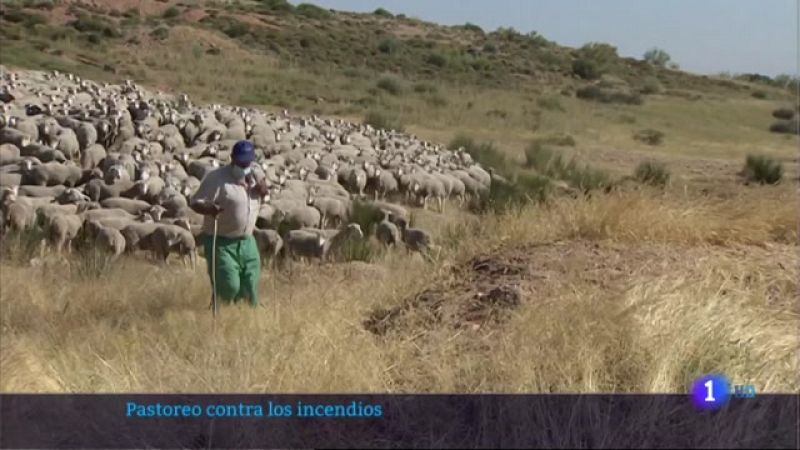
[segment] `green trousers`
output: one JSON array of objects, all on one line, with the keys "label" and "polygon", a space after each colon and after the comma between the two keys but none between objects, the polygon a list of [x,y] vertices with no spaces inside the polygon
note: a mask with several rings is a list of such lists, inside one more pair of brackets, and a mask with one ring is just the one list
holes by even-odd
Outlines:
[{"label": "green trousers", "polygon": [[[242,238],[227,238],[218,236],[216,240],[216,292],[219,300],[228,303],[233,303],[247,298],[252,306],[258,305],[257,285],[261,269],[261,260],[256,241],[253,236]],[[210,278],[212,273],[212,256],[213,236],[204,233],[201,237],[207,262],[208,273]],[[212,287],[214,281],[211,277]]]}]

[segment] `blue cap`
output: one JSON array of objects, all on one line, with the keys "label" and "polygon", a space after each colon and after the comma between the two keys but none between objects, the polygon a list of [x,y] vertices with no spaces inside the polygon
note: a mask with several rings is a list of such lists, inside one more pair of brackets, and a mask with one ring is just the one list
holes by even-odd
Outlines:
[{"label": "blue cap", "polygon": [[250,163],[255,160],[255,149],[253,144],[249,141],[245,140],[241,140],[236,143],[233,147],[231,156],[233,161],[239,163]]}]

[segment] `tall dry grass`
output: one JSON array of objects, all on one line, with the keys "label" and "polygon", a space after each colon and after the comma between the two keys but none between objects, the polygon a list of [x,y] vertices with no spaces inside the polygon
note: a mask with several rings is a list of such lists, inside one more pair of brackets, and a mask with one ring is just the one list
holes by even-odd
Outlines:
[{"label": "tall dry grass", "polygon": [[[209,284],[200,268],[195,273],[175,265],[165,270],[138,260],[126,260],[95,281],[87,282],[65,264],[53,259],[41,267],[21,267],[4,260],[0,266],[0,391],[146,392],[684,392],[692,377],[719,370],[737,382],[754,383],[759,391],[797,391],[800,312],[798,305],[797,205],[792,201],[793,187],[742,190],[726,200],[642,191],[564,200],[525,209],[520,214],[477,218],[464,214],[441,219],[435,213],[419,213],[418,224],[433,230],[445,250],[433,265],[401,252],[390,252],[375,264],[351,263],[318,267],[293,264],[281,271],[265,273],[260,284],[263,307],[231,306],[222,308],[214,328],[209,312]],[[562,268],[558,276],[536,281],[537,295],[528,295],[507,323],[483,329],[410,326],[379,338],[364,330],[362,322],[373,308],[397,305],[432,282],[454,276],[450,268],[479,253],[531,243],[557,243],[566,250],[555,262]],[[625,276],[592,282],[586,271],[594,262],[570,256],[567,250],[584,241],[614,252]],[[534,246],[529,259],[537,264]]]}]

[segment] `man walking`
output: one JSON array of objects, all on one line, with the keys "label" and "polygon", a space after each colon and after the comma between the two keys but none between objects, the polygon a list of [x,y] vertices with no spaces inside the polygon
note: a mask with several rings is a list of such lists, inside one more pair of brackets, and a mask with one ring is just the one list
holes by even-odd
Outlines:
[{"label": "man walking", "polygon": [[[209,172],[202,181],[197,191],[191,198],[190,207],[196,212],[205,216],[202,230],[201,241],[203,245],[213,289],[221,301],[229,303],[247,298],[252,306],[258,305],[257,285],[260,274],[260,256],[253,233],[260,205],[260,199],[268,193],[265,177],[254,163],[255,157],[255,147],[250,141],[239,141],[233,147],[231,154],[231,163]],[[216,239],[215,258],[216,268],[212,267],[212,250],[215,230],[217,235]]]}]

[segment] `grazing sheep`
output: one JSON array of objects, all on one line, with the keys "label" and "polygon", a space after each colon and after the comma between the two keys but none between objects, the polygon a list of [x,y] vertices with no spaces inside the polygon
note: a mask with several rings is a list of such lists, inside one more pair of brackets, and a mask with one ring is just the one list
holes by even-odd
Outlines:
[{"label": "grazing sheep", "polygon": [[102,161],[107,157],[107,153],[104,147],[100,144],[92,144],[85,148],[81,153],[79,161],[81,168],[85,170],[93,169],[99,166]]},{"label": "grazing sheep", "polygon": [[55,248],[58,255],[61,255],[64,246],[66,245],[68,254],[72,251],[71,245],[73,240],[77,237],[82,228],[84,219],[83,216],[75,214],[56,214],[50,220],[46,227],[48,242]]},{"label": "grazing sheep", "polygon": [[327,240],[320,234],[315,232],[296,229],[298,230],[290,230],[283,239],[286,250],[287,256],[292,257],[298,257],[302,259],[315,257],[321,259],[323,255],[324,245]]},{"label": "grazing sheep", "polygon": [[154,247],[150,237],[162,224],[150,222],[135,222],[126,226],[121,230],[120,230],[126,241],[126,252],[131,253],[135,252],[137,250],[154,251]]},{"label": "grazing sheep", "polygon": [[23,175],[19,173],[0,172],[0,187],[12,187],[21,186],[23,179]]},{"label": "grazing sheep", "polygon": [[170,253],[175,251],[182,257],[184,265],[188,265],[186,259],[188,257],[193,269],[195,269],[197,257],[195,236],[192,234],[191,229],[188,224],[184,220],[183,226],[166,224],[159,224],[153,232],[148,236],[149,246],[156,258],[166,263]]},{"label": "grazing sheep", "polygon": [[284,212],[282,221],[288,224],[290,229],[298,229],[306,227],[316,227],[320,226],[321,218],[320,212],[315,208],[305,205],[297,205]]},{"label": "grazing sheep", "polygon": [[389,246],[397,246],[401,241],[401,233],[399,227],[390,220],[392,214],[388,211],[384,210],[384,218],[377,224],[375,232],[377,240],[383,244]]},{"label": "grazing sheep", "polygon": [[332,226],[337,227],[346,221],[348,217],[348,206],[340,200],[335,198],[321,197],[317,197],[315,194],[318,190],[312,190],[313,193],[309,195],[307,202],[308,206],[312,206],[319,211],[321,216],[320,221],[320,227]]},{"label": "grazing sheep", "polygon": [[77,161],[80,156],[80,152],[81,148],[76,134],[72,129],[66,128],[60,128],[54,139],[51,143],[54,149],[62,152],[66,158],[73,161]]},{"label": "grazing sheep", "polygon": [[20,148],[13,144],[8,143],[4,144],[0,144],[0,166],[15,163],[19,161],[21,157]]},{"label": "grazing sheep", "polygon": [[91,200],[98,202],[113,197],[119,197],[123,196],[128,198],[132,198],[138,190],[133,181],[127,180],[122,180],[112,184],[107,184],[101,179],[92,179],[84,186],[84,192],[89,196]]},{"label": "grazing sheep", "polygon": [[256,228],[253,233],[258,246],[258,248],[262,258],[262,262],[268,258],[270,263],[273,267],[277,258],[283,248],[283,240],[277,231],[268,229],[260,229]]},{"label": "grazing sheep", "polygon": [[62,185],[70,187],[74,186],[80,181],[84,174],[83,170],[77,166],[69,164],[62,164],[55,162],[50,162],[37,165],[30,165],[25,174],[26,180],[26,184],[31,184],[41,186],[49,186]]},{"label": "grazing sheep", "polygon": [[433,241],[430,235],[423,230],[416,228],[407,228],[407,222],[403,219],[398,219],[398,226],[400,229],[402,240],[406,246],[407,251],[414,251],[418,252],[427,258],[430,258],[429,252],[433,245]]},{"label": "grazing sheep", "polygon": [[67,159],[63,152],[43,144],[33,143],[20,148],[21,157],[34,157],[43,163],[52,162],[65,162]]},{"label": "grazing sheep", "polygon": [[22,148],[27,146],[33,142],[30,136],[23,132],[19,130],[12,128],[0,128],[0,144],[11,144],[19,148]]},{"label": "grazing sheep", "polygon": [[16,232],[20,232],[33,227],[36,223],[37,216],[36,211],[36,206],[30,202],[24,201],[25,197],[18,197],[16,188],[2,190],[4,193],[0,199],[0,213],[4,218],[5,226]]},{"label": "grazing sheep", "polygon": [[124,253],[126,246],[126,242],[124,237],[118,229],[114,227],[105,225],[101,220],[88,220],[84,222],[84,231],[87,237],[96,247],[109,253],[112,255],[112,260],[116,259]]}]

